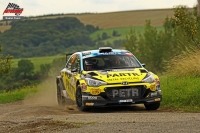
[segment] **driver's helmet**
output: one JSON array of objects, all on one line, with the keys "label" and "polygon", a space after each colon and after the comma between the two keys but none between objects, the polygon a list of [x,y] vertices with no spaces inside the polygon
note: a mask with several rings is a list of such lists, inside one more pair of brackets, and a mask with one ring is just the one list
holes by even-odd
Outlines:
[{"label": "driver's helmet", "polygon": [[91,59],[85,59],[84,63],[85,67],[85,70],[89,71],[93,69],[93,63]]},{"label": "driver's helmet", "polygon": [[119,57],[112,57],[111,60],[112,66],[117,66],[121,64],[120,61]]}]

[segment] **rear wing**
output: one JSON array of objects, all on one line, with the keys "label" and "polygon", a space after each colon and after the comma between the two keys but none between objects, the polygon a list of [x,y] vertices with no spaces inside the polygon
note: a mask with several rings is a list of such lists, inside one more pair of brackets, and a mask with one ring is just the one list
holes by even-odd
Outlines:
[{"label": "rear wing", "polygon": [[66,56],[66,63],[68,60],[68,56],[70,56],[75,53],[67,53]]}]

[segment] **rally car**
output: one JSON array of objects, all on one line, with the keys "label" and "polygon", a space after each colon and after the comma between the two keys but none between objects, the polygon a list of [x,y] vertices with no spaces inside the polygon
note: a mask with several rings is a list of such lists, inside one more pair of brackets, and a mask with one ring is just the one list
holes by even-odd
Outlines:
[{"label": "rally car", "polygon": [[56,77],[57,91],[57,96],[58,104],[62,106],[68,104],[67,101],[71,100],[75,102],[79,110],[84,111],[90,110],[91,108],[98,107],[103,107],[117,105],[122,105],[143,104],[147,110],[157,110],[159,107],[162,100],[162,96],[159,77],[155,74],[145,69],[145,64],[141,64],[137,58],[133,54],[127,50],[113,49],[110,47],[100,47],[99,49],[86,51],[78,52],[71,54],[67,54],[66,56],[70,55],[70,57],[66,60],[66,64],[62,70],[60,71],[60,75]]}]

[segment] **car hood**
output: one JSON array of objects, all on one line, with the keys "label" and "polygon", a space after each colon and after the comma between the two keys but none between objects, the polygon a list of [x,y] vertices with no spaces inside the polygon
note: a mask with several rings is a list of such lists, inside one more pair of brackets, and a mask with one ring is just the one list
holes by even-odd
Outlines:
[{"label": "car hood", "polygon": [[85,70],[84,74],[85,74],[87,78],[90,78],[103,81],[109,83],[120,83],[124,81],[129,82],[141,82],[144,78],[148,72],[146,69],[140,68],[137,68],[133,69],[116,69],[109,71],[90,71],[86,72]]}]

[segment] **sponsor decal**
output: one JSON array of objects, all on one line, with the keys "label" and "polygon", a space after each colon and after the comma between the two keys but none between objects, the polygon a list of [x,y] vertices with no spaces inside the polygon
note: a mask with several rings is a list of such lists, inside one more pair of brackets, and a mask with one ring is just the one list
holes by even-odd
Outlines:
[{"label": "sponsor decal", "polygon": [[139,80],[139,77],[126,77],[124,78],[108,78],[107,81],[116,81],[121,80],[119,81],[128,80]]},{"label": "sponsor decal", "polygon": [[93,88],[90,90],[90,94],[95,95],[97,95],[101,93],[101,90],[98,88]]},{"label": "sponsor decal", "polygon": [[76,56],[77,55],[73,55],[71,61],[72,64],[75,60]]},{"label": "sponsor decal", "polygon": [[125,53],[119,52],[106,52],[104,53],[99,53],[99,55],[120,55]]},{"label": "sponsor decal", "polygon": [[150,90],[152,91],[156,91],[156,87],[155,83],[154,83],[150,85]]},{"label": "sponsor decal", "polygon": [[3,16],[3,19],[6,20],[19,20],[24,19],[22,18],[24,17],[19,15],[23,12],[23,8],[20,8],[19,5],[18,5],[14,3],[9,3],[3,13],[3,15],[8,14],[13,14],[14,12],[15,16]]},{"label": "sponsor decal", "polygon": [[97,97],[93,96],[88,96],[88,100],[97,100]]},{"label": "sponsor decal", "polygon": [[70,80],[71,84],[74,85],[75,85],[75,81],[74,77],[71,77]]},{"label": "sponsor decal", "polygon": [[119,74],[115,73],[113,74],[109,74],[108,73],[107,78],[112,77],[116,77],[129,76],[141,76],[139,74],[135,73],[117,73]]},{"label": "sponsor decal", "polygon": [[121,79],[118,78],[113,78],[111,79],[107,79],[107,81],[116,81]]},{"label": "sponsor decal", "polygon": [[86,106],[93,106],[95,104],[93,103],[86,102]]},{"label": "sponsor decal", "polygon": [[138,97],[139,95],[139,90],[136,88],[131,88],[127,89],[113,89],[112,92],[113,96],[112,94],[113,98],[119,97],[123,98],[128,97]]},{"label": "sponsor decal", "polygon": [[124,81],[123,80],[122,85],[128,85],[130,83],[126,81]]}]

